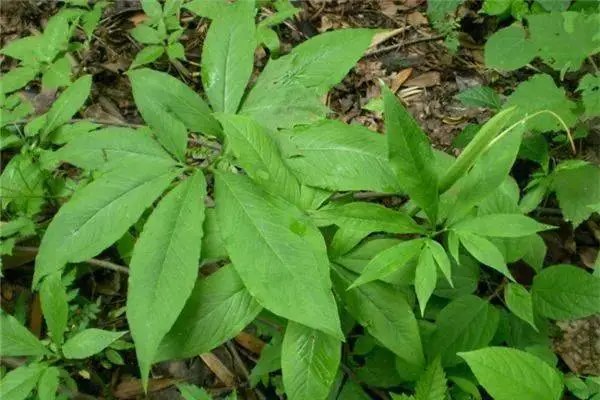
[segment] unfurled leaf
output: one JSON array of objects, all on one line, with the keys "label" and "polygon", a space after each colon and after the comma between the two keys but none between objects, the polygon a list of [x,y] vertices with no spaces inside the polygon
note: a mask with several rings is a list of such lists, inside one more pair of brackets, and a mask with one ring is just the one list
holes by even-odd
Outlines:
[{"label": "unfurled leaf", "polygon": [[419,256],[415,273],[415,280],[414,282],[415,290],[419,304],[421,315],[424,315],[426,306],[435,288],[437,280],[437,273],[436,264],[432,252],[428,246],[423,246]]},{"label": "unfurled leaf", "polygon": [[501,237],[519,237],[528,236],[544,230],[552,229],[555,227],[539,223],[533,219],[521,214],[489,214],[463,220],[452,226],[451,229],[460,233],[465,232],[475,234],[482,236]]},{"label": "unfurled leaf", "polygon": [[176,385],[179,390],[184,400],[212,400],[212,397],[206,392],[204,388],[201,388],[192,384],[184,383],[179,383]]},{"label": "unfurled leaf", "polygon": [[460,241],[467,251],[476,259],[482,263],[496,270],[512,280],[514,280],[506,265],[505,258],[495,245],[488,240],[475,234],[464,232],[457,232],[460,239]]},{"label": "unfurled leaf", "polygon": [[304,184],[331,190],[370,190],[390,193],[399,192],[400,188],[387,159],[387,147],[385,138],[359,125],[347,125],[332,119],[306,127],[298,128],[285,134],[282,149],[286,163]]},{"label": "unfurled leaf", "polygon": [[133,223],[137,221],[143,212],[162,192],[179,172],[170,167],[156,163],[139,162],[129,163],[104,174],[93,182],[76,191],[68,202],[62,206],[48,227],[42,240],[36,262],[33,285],[36,286],[44,276],[63,269],[67,262],[83,262],[93,257],[119,239]]},{"label": "unfurled leaf", "polygon": [[427,137],[412,117],[395,96],[388,88],[384,86],[383,91],[385,110],[386,135],[388,144],[388,151],[390,163],[402,188],[418,206],[424,210],[432,224],[435,224],[437,218],[438,202],[437,174],[433,168],[434,162],[434,157],[431,145]]},{"label": "unfurled leaf", "polygon": [[33,35],[11,41],[4,47],[0,51],[3,54],[21,61],[26,65],[36,66],[40,63],[39,50],[43,43],[44,39],[42,35]]},{"label": "unfurled leaf", "polygon": [[68,302],[66,289],[61,279],[61,272],[55,272],[43,278],[40,288],[40,300],[44,318],[48,327],[49,334],[53,341],[59,345],[63,343],[63,335],[67,327],[68,315]]},{"label": "unfurled leaf", "polygon": [[334,286],[337,294],[342,300],[344,306],[353,317],[375,338],[400,358],[399,363],[403,368],[403,374],[415,378],[421,373],[425,363],[417,322],[410,306],[401,293],[393,287],[381,282],[372,282],[356,288],[348,290],[351,282],[356,279],[356,275],[338,266],[333,265],[334,272],[333,277]]},{"label": "unfurled leaf", "polygon": [[281,361],[283,381],[287,397],[291,400],[318,399],[325,399],[335,378],[340,363],[341,353],[341,342],[337,339],[324,333],[290,321],[287,326],[283,340],[281,354]]},{"label": "unfurled leaf", "polygon": [[151,45],[144,48],[137,53],[129,68],[132,69],[136,68],[136,67],[151,63],[155,61],[164,54],[164,47],[161,45]]},{"label": "unfurled leaf", "polygon": [[461,360],[456,356],[458,352],[478,349],[488,345],[494,336],[498,327],[499,317],[498,311],[484,300],[472,295],[467,295],[454,300],[441,310],[436,319],[437,328],[432,337],[428,350],[432,358],[440,354],[443,366],[450,366],[458,364]]},{"label": "unfurled leaf", "polygon": [[534,279],[532,288],[533,306],[538,313],[548,318],[560,320],[566,320],[583,318],[600,312],[600,278],[596,277],[582,269],[574,266],[564,264],[549,267],[542,270]]},{"label": "unfurled leaf", "polygon": [[59,385],[59,378],[60,370],[56,367],[48,367],[42,374],[38,382],[38,387],[37,389],[39,400],[52,400],[56,399],[56,397]]},{"label": "unfurled leaf", "polygon": [[17,368],[7,373],[0,381],[0,393],[2,396],[2,400],[25,400],[36,386],[41,375],[47,367],[45,364],[32,363]]},{"label": "unfurled leaf", "polygon": [[[227,173],[217,173],[216,178],[216,190],[215,203],[223,240],[234,266],[248,290],[259,303],[273,313],[337,337],[341,338],[339,319],[331,287],[326,249],[321,233],[297,207],[281,198],[270,195],[254,184],[248,178]],[[273,281],[294,282],[294,285],[271,285]]]},{"label": "unfurled leaf", "polygon": [[589,74],[585,75],[580,81],[577,89],[581,94],[582,101],[585,108],[585,115],[588,117],[600,116],[600,74],[594,74],[596,75]]},{"label": "unfurled leaf", "polygon": [[35,78],[38,72],[39,71],[37,67],[27,66],[21,66],[13,69],[3,74],[0,80],[0,92],[4,94],[10,93],[22,88]]},{"label": "unfurled leaf", "polygon": [[217,135],[221,132],[217,121],[212,117],[210,108],[199,95],[181,81],[165,73],[143,68],[128,72],[132,85],[133,95],[137,106],[143,118],[156,135],[160,143],[180,160],[182,161],[187,143],[187,130],[213,135]]},{"label": "unfurled leaf", "polygon": [[4,357],[25,356],[40,356],[46,354],[47,350],[41,342],[25,327],[14,317],[0,309],[0,341],[2,344],[0,347],[0,355]]},{"label": "unfurled leaf", "polygon": [[413,259],[419,255],[424,244],[424,239],[415,239],[406,241],[400,243],[381,252],[370,261],[364,269],[361,275],[352,283],[351,287],[354,288],[364,284],[384,277],[397,270],[401,269]]},{"label": "unfurled leaf", "polygon": [[520,68],[532,61],[536,53],[534,45],[531,41],[527,39],[527,35],[523,27],[520,24],[516,23],[508,27],[501,29],[496,32],[486,41],[485,48],[485,62],[486,66],[502,70],[512,70]]},{"label": "unfurled leaf", "polygon": [[476,86],[463,90],[454,97],[460,100],[465,106],[476,107],[481,107],[490,108],[494,110],[498,110],[502,107],[502,102],[498,94],[492,89],[486,86]]},{"label": "unfurled leaf", "polygon": [[214,208],[205,209],[205,218],[203,230],[204,234],[203,235],[201,249],[201,261],[203,264],[223,259],[227,257],[227,253],[221,237],[220,229]]},{"label": "unfurled leaf", "polygon": [[170,43],[166,50],[168,56],[170,60],[175,60],[179,59],[181,60],[185,60],[185,48],[180,42]]},{"label": "unfurled leaf", "polygon": [[416,383],[415,392],[415,400],[446,400],[446,379],[444,371],[442,367],[440,358],[438,356],[427,368]]},{"label": "unfurled leaf", "polygon": [[262,349],[260,353],[260,356],[249,377],[249,380],[251,387],[255,387],[262,379],[270,374],[270,373],[281,369],[282,338],[278,332]]},{"label": "unfurled leaf", "polygon": [[65,90],[52,105],[46,115],[46,123],[42,131],[42,136],[45,137],[46,135],[67,122],[73,117],[84,104],[89,95],[92,81],[91,75],[84,75],[78,79]]},{"label": "unfurled leaf", "polygon": [[142,44],[146,44],[157,45],[161,44],[165,38],[155,29],[147,25],[142,23],[134,28],[129,32],[134,39]]},{"label": "unfurled leaf", "polygon": [[52,63],[44,73],[42,77],[42,86],[45,90],[49,90],[64,86],[70,85],[71,71],[71,64],[68,58],[65,56],[58,59]]},{"label": "unfurled leaf", "polygon": [[62,351],[65,357],[69,359],[86,359],[102,351],[103,350],[115,341],[123,336],[127,332],[116,332],[92,328],[89,329],[86,329],[76,334],[65,342],[62,348]]},{"label": "unfurled leaf", "polygon": [[600,201],[600,167],[592,164],[582,164],[581,166],[573,168],[561,168],[561,163],[552,174],[552,180],[551,187],[555,192],[561,209],[567,221],[571,221],[575,228],[590,216],[594,209],[587,207]]},{"label": "unfurled leaf", "polygon": [[529,324],[535,329],[538,330],[535,325],[532,296],[525,288],[518,284],[508,283],[504,292],[505,301],[508,309],[514,314]]},{"label": "unfurled leaf", "polygon": [[426,245],[429,249],[437,265],[440,269],[445,277],[448,283],[453,287],[452,280],[452,269],[450,260],[443,246],[439,243],[433,240],[427,240]]},{"label": "unfurled leaf", "polygon": [[254,320],[262,308],[252,297],[231,264],[220,269],[206,278],[199,279],[174,325],[161,342],[155,361],[187,358],[210,351],[236,335],[247,325]]},{"label": "unfurled leaf", "polygon": [[39,164],[32,159],[32,157],[26,154],[17,154],[6,164],[3,167],[2,175],[0,177],[0,188],[2,195],[0,199],[3,210],[11,203],[20,211],[24,214],[30,216],[39,212],[43,203],[43,199],[45,191],[44,186],[44,176]]},{"label": "unfurled leaf", "polygon": [[540,359],[523,351],[509,348],[490,347],[460,354],[470,367],[478,381],[495,400],[558,400],[562,398],[563,385],[559,373]]},{"label": "unfurled leaf", "polygon": [[204,89],[212,107],[215,112],[235,113],[239,106],[244,91],[253,69],[254,51],[256,46],[254,16],[255,14],[254,1],[242,1],[223,8],[219,14],[213,20],[209,28],[203,45],[201,70]]},{"label": "unfurled leaf", "polygon": [[547,247],[544,241],[540,235],[533,235],[525,239],[524,245],[526,246],[525,254],[521,258],[536,271],[538,272],[542,269],[546,255]]},{"label": "unfurled leaf", "polygon": [[217,17],[222,14],[223,10],[228,6],[227,0],[215,0],[211,1],[201,0],[193,0],[183,5],[183,8],[187,9],[193,13],[199,16],[211,19],[219,18]]},{"label": "unfurled leaf", "polygon": [[130,266],[129,285],[127,301],[127,317],[134,342],[141,373],[142,381],[146,381],[160,342],[174,324],[192,290],[198,273],[204,216],[204,199],[206,195],[206,183],[202,171],[197,171],[165,196],[148,219],[134,248]]}]

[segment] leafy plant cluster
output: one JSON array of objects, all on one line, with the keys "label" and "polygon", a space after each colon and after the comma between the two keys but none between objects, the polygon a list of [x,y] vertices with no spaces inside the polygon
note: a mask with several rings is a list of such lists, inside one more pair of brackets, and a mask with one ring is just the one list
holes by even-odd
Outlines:
[{"label": "leafy plant cluster", "polygon": [[[330,119],[320,98],[342,79],[369,47],[376,30],[346,29],[316,35],[280,57],[272,57],[256,79],[252,79],[256,46],[278,49],[272,27],[297,11],[280,0],[272,19],[256,23],[254,1],[202,2],[193,1],[183,6],[211,20],[201,53],[202,96],[171,75],[140,66],[140,53],[127,73],[135,102],[146,127],[117,127],[72,120],[89,96],[92,77],[85,74],[66,87],[47,113],[35,116],[21,129],[15,118],[5,123],[3,107],[3,139],[19,150],[0,176],[3,197],[2,245],[9,253],[14,244],[43,230],[31,286],[39,293],[49,339],[39,340],[16,318],[2,311],[0,329],[2,357],[27,357],[27,363],[5,374],[0,384],[3,399],[20,400],[34,394],[46,400],[74,387],[68,373],[74,362],[101,353],[118,364],[114,350],[126,349],[125,334],[132,338],[143,384],[146,388],[153,363],[187,358],[211,351],[249,326],[271,339],[250,375],[251,385],[270,384],[293,400],[369,398],[358,382],[388,390],[392,398],[406,400],[481,399],[480,386],[496,400],[560,400],[567,384],[589,398],[600,395],[599,380],[561,374],[552,347],[552,321],[583,318],[600,312],[600,277],[572,265],[544,265],[546,245],[538,233],[555,228],[526,215],[539,204],[530,199],[538,184],[523,196],[510,171],[531,132],[540,126],[570,125],[561,110],[546,106],[530,111],[509,100],[495,106],[499,113],[479,128],[457,158],[433,149],[428,138],[391,91],[383,86],[385,135]],[[74,326],[68,289],[74,279],[90,271],[81,266],[115,244],[129,268],[126,314],[130,332]],[[590,189],[583,198],[573,192],[573,175],[598,169],[581,161],[568,161],[537,180],[556,192],[566,217],[578,224],[600,204],[600,193]],[[149,18],[131,33],[140,41],[171,56],[178,43],[180,1],[142,1]],[[403,206],[389,207],[364,199],[371,192],[405,198]],[[535,275],[532,282],[517,280],[511,265],[521,259]],[[1,50],[12,58],[31,42],[21,38]],[[184,398],[209,398],[200,388],[179,385]],[[43,207],[56,205],[68,197],[48,224],[42,216]],[[81,172],[74,178],[63,173],[69,164]],[[6,74],[2,81],[6,100],[19,88],[5,89]],[[195,143],[210,145],[199,156]],[[208,264],[220,267],[206,277]],[[148,31],[160,40],[150,44]]]}]

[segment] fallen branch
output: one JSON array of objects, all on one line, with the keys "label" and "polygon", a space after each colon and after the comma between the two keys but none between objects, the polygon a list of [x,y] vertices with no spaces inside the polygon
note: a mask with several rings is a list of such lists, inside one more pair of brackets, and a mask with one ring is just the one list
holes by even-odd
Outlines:
[{"label": "fallen branch", "polygon": [[374,49],[366,52],[364,57],[367,57],[380,54],[397,49],[407,46],[430,41],[434,41],[443,39],[446,35],[435,35],[433,36],[423,37],[411,40],[401,42],[396,44],[383,47],[379,49]]}]

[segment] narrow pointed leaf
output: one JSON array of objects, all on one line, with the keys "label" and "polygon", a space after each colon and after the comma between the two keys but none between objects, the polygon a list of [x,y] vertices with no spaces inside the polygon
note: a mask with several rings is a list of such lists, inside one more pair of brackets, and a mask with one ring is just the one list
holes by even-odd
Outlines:
[{"label": "narrow pointed leaf", "polygon": [[25,400],[36,386],[41,375],[47,367],[45,364],[31,363],[33,364],[24,365],[9,372],[0,380],[0,392],[3,400]]},{"label": "narrow pointed leaf", "polygon": [[0,309],[0,341],[2,344],[0,347],[0,355],[4,357],[25,356],[40,356],[46,354],[47,350],[41,342],[25,327],[16,319],[16,318]]},{"label": "narrow pointed leaf", "polygon": [[65,342],[62,349],[64,356],[69,359],[86,359],[102,351],[103,350],[115,341],[123,336],[127,332],[115,332],[93,328],[86,329],[76,334]]},{"label": "narrow pointed leaf", "polygon": [[61,272],[55,272],[45,277],[40,286],[40,300],[44,318],[48,327],[49,334],[53,341],[59,345],[63,343],[63,335],[67,327],[68,315],[68,303],[66,289],[61,280]]},{"label": "narrow pointed leaf", "polygon": [[60,370],[56,367],[48,367],[41,376],[39,380],[37,389],[39,400],[52,400],[56,399],[58,389],[59,385],[59,378]]},{"label": "narrow pointed leaf", "polygon": [[502,237],[522,237],[531,235],[541,231],[556,228],[549,225],[539,223],[533,219],[521,214],[490,214],[478,216],[461,221],[451,227],[458,232],[466,232],[476,234],[481,236]]},{"label": "narrow pointed leaf", "polygon": [[482,263],[496,270],[504,275],[511,280],[514,280],[507,266],[502,254],[495,245],[488,240],[480,236],[465,232],[457,233],[460,239],[460,241],[467,251],[476,259]]},{"label": "narrow pointed leaf", "polygon": [[89,95],[92,81],[91,75],[84,75],[78,79],[66,89],[52,105],[46,115],[46,123],[42,132],[43,137],[57,128],[66,123],[71,119],[84,104]]},{"label": "narrow pointed leaf", "polygon": [[428,301],[435,289],[437,278],[437,271],[435,261],[431,251],[428,246],[424,246],[419,256],[415,274],[415,282],[414,280],[415,289],[421,313],[423,316]]},{"label": "narrow pointed leaf", "polygon": [[530,325],[536,330],[534,316],[533,303],[531,294],[522,286],[518,284],[510,283],[505,288],[505,301],[508,309],[514,314]]},{"label": "narrow pointed leaf", "polygon": [[435,261],[437,265],[440,269],[451,287],[453,287],[452,276],[452,269],[450,260],[447,253],[443,246],[439,243],[433,240],[429,240],[425,243],[429,248]]}]

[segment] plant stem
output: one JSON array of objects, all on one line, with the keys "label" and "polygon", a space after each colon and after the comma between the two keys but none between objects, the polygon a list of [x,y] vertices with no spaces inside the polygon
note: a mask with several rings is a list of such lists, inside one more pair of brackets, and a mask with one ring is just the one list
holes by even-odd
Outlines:
[{"label": "plant stem", "polygon": [[[90,265],[126,274],[129,274],[129,268],[118,264],[113,263],[109,261],[96,259],[91,259],[84,262]],[[15,246],[14,248],[15,250],[27,253],[38,254],[40,248],[31,246]]]}]

